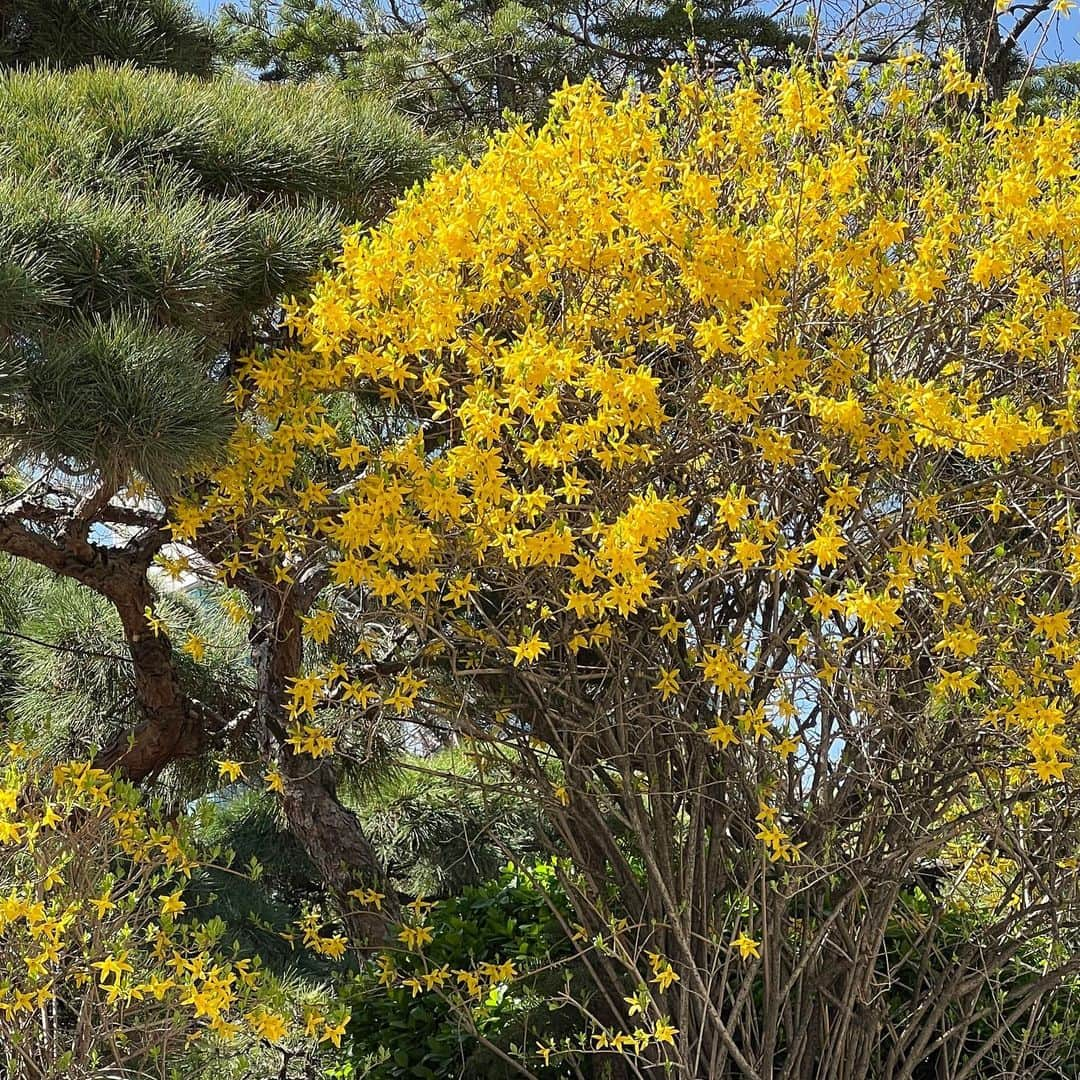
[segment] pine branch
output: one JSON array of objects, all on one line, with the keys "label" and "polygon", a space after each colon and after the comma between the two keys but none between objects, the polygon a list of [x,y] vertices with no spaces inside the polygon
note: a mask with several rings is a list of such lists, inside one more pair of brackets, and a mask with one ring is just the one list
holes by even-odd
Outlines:
[{"label": "pine branch", "polygon": [[[111,602],[121,622],[134,671],[135,696],[143,720],[134,730],[124,732],[100,752],[95,762],[104,769],[119,767],[130,780],[139,781],[155,775],[173,760],[198,756],[229,728],[225,719],[183,692],[169,638],[155,634],[145,614],[154,607],[154,593],[146,575],[147,563],[142,554],[106,548],[81,538],[78,530],[63,529],[55,539],[33,530],[17,514],[10,511],[0,516],[0,551],[32,561],[89,588]],[[94,505],[101,497],[99,492],[90,501]],[[60,519],[66,525],[71,519],[65,516]]]}]

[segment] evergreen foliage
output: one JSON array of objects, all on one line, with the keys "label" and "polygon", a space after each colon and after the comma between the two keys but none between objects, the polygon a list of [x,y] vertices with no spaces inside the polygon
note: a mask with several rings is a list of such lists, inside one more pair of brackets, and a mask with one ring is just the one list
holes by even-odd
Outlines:
[{"label": "evergreen foliage", "polygon": [[[26,561],[0,557],[0,706],[7,720],[6,735],[22,740],[49,761],[85,757],[138,722],[138,707],[133,668],[116,611],[104,598],[70,580],[60,579]],[[181,653],[176,661],[181,684],[189,694],[222,715],[241,716],[250,699],[252,680],[245,633],[224,615],[216,597],[205,589],[165,592],[156,603],[174,626],[214,642],[201,662]],[[217,787],[217,769],[211,760],[196,759],[175,762],[160,774],[154,789],[176,808]],[[238,729],[231,734],[235,753],[242,755],[256,751],[249,735]]]},{"label": "evergreen foliage", "polygon": [[584,8],[572,2],[541,3],[536,0],[432,0],[387,6],[370,0],[344,4],[329,0],[255,0],[224,5],[220,22],[234,58],[257,68],[267,80],[301,80],[331,76],[388,96],[400,110],[433,128],[480,136],[501,122],[504,110],[536,122],[545,115],[550,95],[565,82],[594,77],[613,91],[629,83],[652,85],[663,66],[689,58],[688,42],[695,41],[699,60],[715,70],[730,69],[751,53],[771,62],[782,61],[789,46],[804,41],[803,35],[785,21],[762,14],[744,0],[709,0],[692,11],[680,0],[607,0]]},{"label": "evergreen foliage", "polygon": [[185,0],[12,0],[0,6],[0,66],[24,67],[41,63],[65,69],[93,62],[130,63],[198,75],[210,74],[216,62],[217,44],[211,28],[194,14]]},{"label": "evergreen foliage", "polygon": [[207,864],[194,875],[189,896],[205,915],[222,919],[228,925],[244,954],[258,958],[280,974],[296,970],[310,977],[327,978],[330,966],[310,951],[296,948],[289,933],[305,906],[325,900],[316,872],[296,838],[291,835],[271,799],[255,789],[240,789],[200,800],[193,812],[195,842],[208,858]]},{"label": "evergreen foliage", "polygon": [[383,107],[327,87],[253,88],[237,80],[197,81],[162,73],[98,68],[68,73],[7,73],[0,82],[0,259],[0,387],[5,434],[22,460],[48,460],[73,473],[90,469],[117,483],[133,473],[164,489],[176,475],[208,460],[227,430],[221,376],[230,355],[272,331],[276,298],[303,285],[336,237],[340,222],[374,214],[390,195],[423,173],[428,155],[422,139]]},{"label": "evergreen foliage", "polygon": [[[581,1024],[573,1009],[549,1007],[550,1000],[560,994],[589,995],[578,970],[564,966],[570,951],[562,928],[572,914],[554,865],[505,866],[482,883],[462,888],[457,894],[435,904],[427,917],[435,939],[424,956],[404,954],[397,958],[395,972],[402,984],[383,992],[378,974],[370,968],[342,986],[342,995],[352,1014],[349,1027],[351,1060],[341,1073],[343,1080],[407,1080],[440,1080],[449,1076],[470,1080],[509,1080],[522,1072],[511,1055],[542,1037],[580,1038]],[[478,993],[472,1009],[463,1009],[451,994],[413,994],[408,979],[422,987],[433,971],[448,984],[475,971],[489,971],[502,965],[513,972],[486,992]],[[608,1065],[581,1053],[570,1066],[563,1060],[546,1067],[542,1062],[530,1063],[530,1075],[550,1080],[610,1077]]]},{"label": "evergreen foliage", "polygon": [[917,50],[940,60],[948,49],[958,50],[970,74],[983,74],[994,97],[1029,70],[1028,40],[1051,9],[1052,0],[1039,0],[1023,7],[1001,8],[986,0],[914,0],[904,3],[831,6],[809,10],[797,4],[764,5],[750,0],[601,0],[583,5],[572,0],[414,0],[386,5],[376,0],[233,0],[223,6],[218,24],[228,55],[269,81],[335,78],[389,97],[400,110],[432,129],[453,132],[474,147],[509,114],[534,122],[543,121],[551,94],[568,81],[598,80],[610,94],[632,85],[653,89],[663,68],[685,62],[711,77],[730,77],[744,61],[768,67],[787,66],[793,57],[852,56],[873,67],[904,53]]},{"label": "evergreen foliage", "polygon": [[405,893],[448,897],[466,887],[480,885],[498,876],[509,851],[523,857],[540,850],[535,835],[544,826],[533,810],[505,792],[498,775],[481,773],[464,755],[449,750],[424,757],[407,757],[377,774],[379,782],[367,786],[358,796],[349,791],[368,838]]},{"label": "evergreen foliage", "polygon": [[[219,784],[216,758],[257,753],[256,702],[267,700],[266,673],[252,667],[252,644],[206,596],[176,592],[191,585],[189,554],[168,547],[167,508],[191,470],[214,459],[232,423],[225,395],[233,365],[254,345],[280,342],[280,299],[305,286],[347,223],[376,219],[397,193],[427,171],[431,145],[416,129],[377,101],[330,86],[261,86],[242,76],[204,78],[214,64],[178,59],[190,44],[167,14],[198,30],[209,50],[212,38],[186,7],[145,3],[5,7],[2,27],[5,71],[0,76],[0,550],[79,583],[14,594],[4,614],[6,735],[26,735],[37,751],[96,753],[95,762],[155,786],[176,808]],[[333,774],[306,778],[304,808],[335,806]],[[150,564],[159,557],[171,567],[172,591]],[[157,627],[163,616],[184,635],[174,642]],[[276,644],[260,653],[270,668],[277,665]]]}]

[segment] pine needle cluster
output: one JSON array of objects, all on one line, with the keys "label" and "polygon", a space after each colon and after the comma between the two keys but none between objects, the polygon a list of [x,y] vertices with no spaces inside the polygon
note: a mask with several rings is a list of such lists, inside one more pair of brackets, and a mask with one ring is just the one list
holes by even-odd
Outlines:
[{"label": "pine needle cluster", "polygon": [[83,68],[73,72],[8,71],[0,80],[0,349],[0,431],[17,459],[47,461],[76,474],[90,472],[118,482],[135,473],[160,489],[212,458],[229,428],[221,377],[231,358],[274,330],[277,298],[303,286],[335,242],[341,222],[371,217],[393,194],[424,172],[430,152],[421,135],[382,106],[326,86],[256,88],[237,79],[202,80],[132,68]]}]

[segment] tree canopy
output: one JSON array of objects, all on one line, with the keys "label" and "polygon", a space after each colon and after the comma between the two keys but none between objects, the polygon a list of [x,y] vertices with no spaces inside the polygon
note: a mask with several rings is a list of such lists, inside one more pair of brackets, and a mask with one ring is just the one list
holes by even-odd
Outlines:
[{"label": "tree canopy", "polygon": [[6,162],[0,228],[3,267],[0,318],[5,332],[1,379],[10,422],[8,434],[23,454],[76,470],[90,469],[115,483],[136,474],[156,487],[206,461],[228,431],[215,367],[272,329],[277,296],[302,284],[333,241],[340,221],[361,219],[422,171],[426,158],[421,142],[379,106],[349,99],[329,88],[268,88],[258,94],[236,81],[195,82],[160,73],[83,69],[74,74],[7,73],[0,91],[0,146]]},{"label": "tree canopy", "polygon": [[806,36],[786,11],[772,16],[741,0],[723,0],[695,5],[615,0],[594,4],[440,0],[406,4],[338,3],[333,0],[258,1],[224,5],[218,24],[232,55],[260,70],[260,78],[272,81],[331,76],[382,95],[426,127],[480,143],[489,129],[502,125],[504,112],[539,123],[546,116],[550,95],[566,82],[594,78],[614,93],[631,82],[653,87],[662,68],[695,53],[712,68],[731,69],[750,54],[780,64],[792,44],[805,44]]}]

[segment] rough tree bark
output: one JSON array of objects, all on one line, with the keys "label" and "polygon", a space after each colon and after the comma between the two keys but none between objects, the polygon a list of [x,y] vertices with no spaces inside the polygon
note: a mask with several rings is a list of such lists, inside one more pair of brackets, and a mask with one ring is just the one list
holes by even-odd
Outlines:
[{"label": "rough tree bark", "polygon": [[94,760],[101,768],[118,768],[135,783],[157,774],[170,761],[198,756],[206,750],[210,740],[224,729],[223,720],[183,693],[168,639],[154,635],[145,612],[153,603],[153,593],[147,574],[150,563],[166,538],[157,528],[123,546],[107,547],[88,541],[89,516],[66,517],[51,536],[30,526],[27,519],[39,521],[50,516],[45,507],[13,508],[0,517],[0,550],[25,558],[84,585],[111,602],[120,617],[132,662],[136,696],[143,721],[132,731],[119,734]]},{"label": "rough tree bark", "polygon": [[[267,584],[248,584],[255,602],[256,618],[252,632],[252,653],[257,675],[257,714],[264,755],[277,763],[286,780],[283,807],[291,832],[299,839],[344,914],[351,938],[357,943],[376,944],[385,941],[390,919],[400,915],[398,899],[355,814],[337,799],[335,770],[329,762],[296,755],[287,741],[286,722],[288,681],[300,674],[302,663],[301,613],[308,608],[318,588],[281,591]],[[348,892],[360,888],[373,888],[384,895],[382,912],[360,908]]]}]

